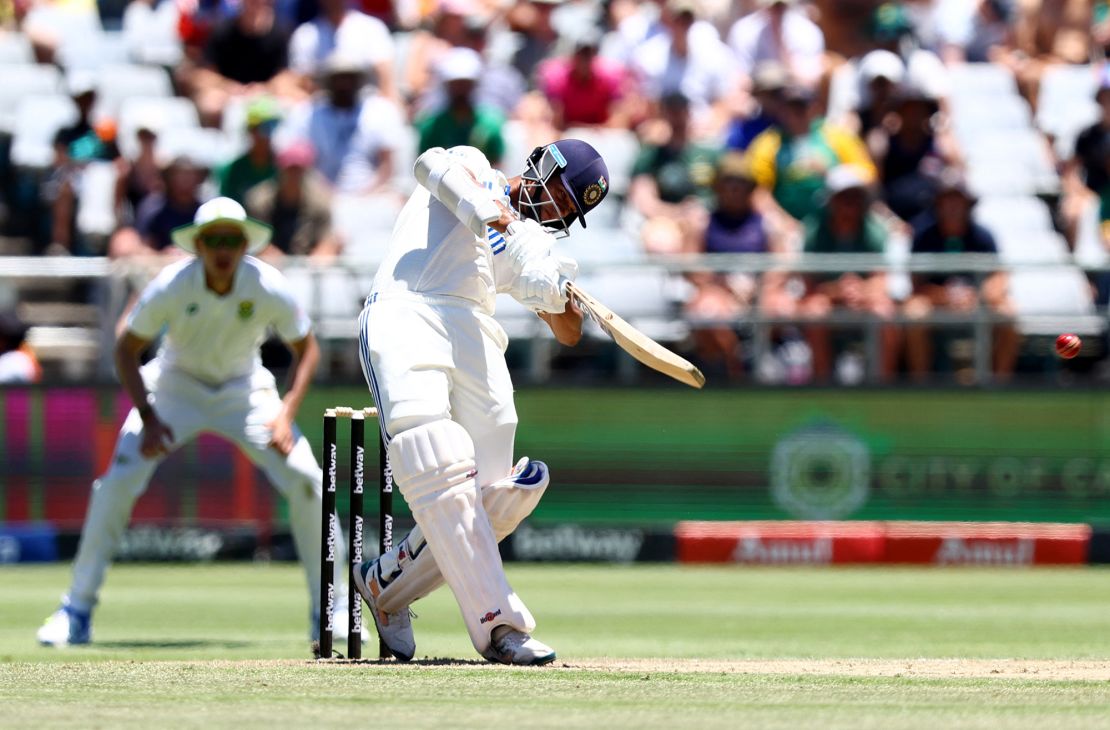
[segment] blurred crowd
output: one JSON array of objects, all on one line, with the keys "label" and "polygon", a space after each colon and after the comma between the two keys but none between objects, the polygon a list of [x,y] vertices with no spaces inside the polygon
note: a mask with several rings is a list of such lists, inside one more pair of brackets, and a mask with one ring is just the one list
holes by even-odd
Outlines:
[{"label": "blurred crowd", "polygon": [[[1102,67],[1110,36],[1110,4],[1104,0],[184,0],[16,0],[0,3],[0,68],[17,91],[0,91],[12,110],[0,116],[0,227],[5,253],[173,257],[169,231],[190,220],[202,200],[217,193],[235,198],[276,232],[265,259],[296,255],[325,261],[352,251],[353,241],[333,221],[341,205],[391,212],[404,200],[414,155],[432,146],[473,145],[513,175],[532,147],[567,135],[593,142],[610,163],[615,196],[601,225],[629,233],[647,255],[816,253],[891,257],[907,253],[1005,253],[1001,232],[975,213],[981,198],[996,188],[1048,209],[1049,232],[1071,253],[1082,246],[1093,215],[1095,249],[1110,239],[1110,76]],[[690,273],[677,282],[678,308],[690,323],[699,362],[728,378],[799,382],[856,382],[866,365],[859,332],[833,323],[873,321],[879,382],[900,376],[925,379],[959,354],[931,323],[939,313],[988,312],[992,323],[992,370],[1004,381],[1021,365],[1022,339],[1011,278],[1001,264],[996,272],[916,273],[900,281],[875,270],[814,274],[779,268],[761,273]],[[1021,190],[993,164],[975,166],[981,138],[967,132],[983,114],[988,134],[1010,106],[1046,173]],[[1077,103],[1059,124],[1039,123],[1061,110],[1040,98],[1059,68],[1081,75]],[[748,351],[743,319],[755,313],[774,324],[760,359]],[[1104,312],[1109,286],[1097,271],[1082,278],[1084,306]],[[29,96],[54,98],[54,103],[24,111]],[[1006,103],[980,103],[1001,87]]]}]

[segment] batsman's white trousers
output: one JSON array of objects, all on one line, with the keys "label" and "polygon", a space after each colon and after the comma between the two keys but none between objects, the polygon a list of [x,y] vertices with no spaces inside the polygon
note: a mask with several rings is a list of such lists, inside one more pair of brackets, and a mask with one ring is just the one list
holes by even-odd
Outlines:
[{"label": "batsman's white trousers", "polygon": [[[156,359],[140,370],[158,416],[172,431],[175,448],[203,432],[215,433],[235,443],[267,476],[272,485],[288,500],[290,522],[296,549],[305,569],[312,616],[317,615],[320,566],[320,525],[322,474],[308,441],[294,425],[295,446],[287,457],[268,447],[271,434],[267,424],[279,413],[282,405],[272,373],[263,369],[213,388],[173,369],[163,369]],[[71,605],[84,611],[94,607],[107,569],[129,521],[135,501],[144,492],[162,457],[146,458],[140,454],[142,421],[136,409],[132,409],[122,426],[108,471],[94,482],[75,563],[73,581],[68,596]],[[342,539],[338,543],[343,552],[336,560],[337,585],[345,587],[346,557]],[[345,592],[336,605],[346,606]]]},{"label": "batsman's white trousers", "polygon": [[401,292],[393,292],[373,297],[360,316],[360,360],[379,412],[379,422],[387,445],[395,432],[443,418],[450,419],[463,426],[474,442],[478,484],[484,486],[507,476],[511,469],[517,419],[513,398],[513,387],[504,354],[509,338],[494,318],[479,312],[464,300],[447,297],[429,297]]},{"label": "batsman's white trousers", "polygon": [[[506,477],[511,469],[517,417],[513,400],[513,388],[503,353],[509,340],[497,321],[463,301],[446,297],[428,297],[400,292],[372,297],[360,318],[360,358],[379,413],[379,423],[387,444],[395,434],[448,418],[464,428],[473,442],[477,485],[481,488]],[[492,530],[486,531],[491,544],[475,552],[493,555],[495,564],[487,567],[504,576]],[[476,647],[488,644],[488,633],[484,636],[467,623]],[[434,551],[461,549],[447,545],[437,546],[426,528],[423,533]],[[459,515],[460,522],[465,519],[488,519],[479,499],[477,516]],[[460,605],[466,618],[468,607]],[[520,601],[512,594],[512,603]]]}]

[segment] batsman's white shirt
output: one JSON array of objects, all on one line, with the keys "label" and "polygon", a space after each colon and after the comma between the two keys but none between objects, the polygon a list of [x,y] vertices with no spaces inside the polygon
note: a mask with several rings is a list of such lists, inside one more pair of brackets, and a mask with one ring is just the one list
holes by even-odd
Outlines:
[{"label": "batsman's white shirt", "polygon": [[165,336],[157,357],[164,370],[177,370],[212,387],[261,370],[259,348],[271,327],[286,343],[303,339],[311,330],[311,321],[295,300],[287,280],[274,268],[252,257],[243,257],[235,274],[230,292],[222,297],[206,287],[202,262],[195,257],[167,266],[143,291],[128,319],[127,329],[145,339],[154,339],[165,327]]},{"label": "batsman's white shirt", "polygon": [[[481,312],[490,316],[494,313],[496,293],[507,291],[512,282],[511,266],[503,254],[505,243],[501,233],[487,228],[487,240],[481,240],[449,210],[432,196],[427,189],[418,186],[405,205],[394,227],[385,257],[374,279],[371,297],[403,292],[429,296],[457,298],[476,305]],[[448,149],[448,154],[463,164],[486,190],[488,196],[510,206],[507,181],[504,173],[493,168],[480,151],[472,147],[461,146]]]}]

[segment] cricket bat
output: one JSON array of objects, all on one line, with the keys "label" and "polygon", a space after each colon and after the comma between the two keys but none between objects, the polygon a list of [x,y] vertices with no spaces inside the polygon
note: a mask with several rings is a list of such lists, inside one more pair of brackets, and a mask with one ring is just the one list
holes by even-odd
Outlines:
[{"label": "cricket bat", "polygon": [[572,282],[566,282],[566,294],[571,297],[583,312],[592,319],[623,349],[640,362],[647,366],[694,388],[702,388],[705,382],[705,378],[701,371],[690,362],[645,335],[585,291],[578,285]]}]

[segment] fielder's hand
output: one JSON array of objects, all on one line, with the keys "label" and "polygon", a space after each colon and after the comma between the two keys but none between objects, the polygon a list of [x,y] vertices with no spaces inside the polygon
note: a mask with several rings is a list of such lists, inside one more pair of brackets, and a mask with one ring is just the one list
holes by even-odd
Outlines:
[{"label": "fielder's hand", "polygon": [[270,422],[267,425],[271,432],[269,447],[274,449],[283,456],[287,456],[291,452],[295,442],[292,425],[291,421],[282,412]]},{"label": "fielder's hand", "polygon": [[152,409],[143,414],[143,428],[141,437],[140,452],[144,458],[151,458],[168,454],[173,444],[173,434],[171,429],[159,419],[156,413]]},{"label": "fielder's hand", "polygon": [[549,256],[555,241],[554,236],[545,229],[536,221],[529,219],[513,220],[506,229],[506,245],[505,254],[508,258],[515,274],[519,274],[537,262]]}]

